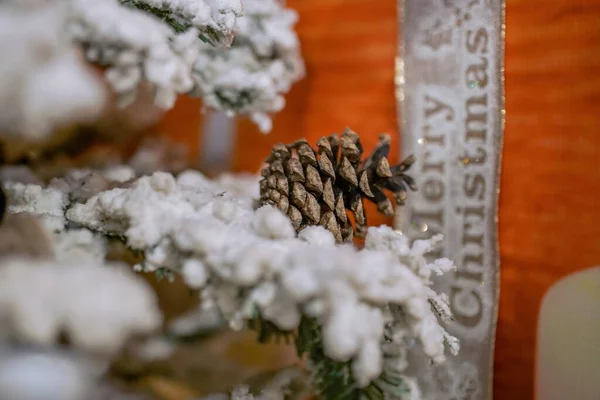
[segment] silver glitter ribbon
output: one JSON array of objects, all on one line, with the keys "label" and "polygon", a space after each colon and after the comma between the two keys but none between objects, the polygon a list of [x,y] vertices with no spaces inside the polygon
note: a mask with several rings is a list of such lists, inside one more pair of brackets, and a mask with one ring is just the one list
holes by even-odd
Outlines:
[{"label": "silver glitter ribbon", "polygon": [[492,400],[493,362],[499,288],[499,263],[497,233],[497,212],[504,117],[504,22],[505,6],[503,0],[399,0],[400,45],[396,68],[396,91],[403,157],[414,153],[418,160],[411,170],[419,186],[419,192],[410,195],[408,204],[399,210],[395,226],[412,240],[443,233],[444,241],[432,258],[449,257],[457,266],[458,270],[435,281],[435,289],[448,294],[455,320],[448,325],[448,330],[462,341],[459,356],[449,356],[446,363],[434,367],[417,349],[410,356],[412,375],[418,377],[423,396],[427,400]]}]

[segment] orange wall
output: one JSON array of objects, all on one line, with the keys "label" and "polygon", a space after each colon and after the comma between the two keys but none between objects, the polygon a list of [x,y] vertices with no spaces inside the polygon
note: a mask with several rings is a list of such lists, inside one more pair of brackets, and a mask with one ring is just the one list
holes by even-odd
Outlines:
[{"label": "orange wall", "polygon": [[200,130],[202,122],[201,105],[201,101],[195,98],[191,98],[187,96],[180,96],[177,100],[175,107],[167,112],[155,130],[157,134],[167,137],[174,142],[183,143],[187,145],[189,157],[191,162],[195,161],[199,154],[199,148]]},{"label": "orange wall", "polygon": [[531,397],[536,319],[542,294],[559,278],[571,272],[600,264],[600,132],[600,2],[596,0],[510,0],[507,7],[506,72],[506,105],[507,113],[500,207],[500,242],[502,269],[502,288],[496,368],[496,392],[501,399]]},{"label": "orange wall", "polygon": [[[535,333],[537,313],[542,295],[554,281],[570,272],[600,263],[600,92],[600,0],[507,0],[506,81],[506,106],[507,112],[500,206],[500,243],[502,270],[502,286],[495,369],[495,399],[531,399],[533,391]],[[396,0],[288,0],[288,5],[298,10],[302,19],[298,28],[308,69],[308,78],[295,86],[289,97],[287,108],[276,118],[274,131],[268,136],[262,136],[249,123],[241,122],[235,157],[235,169],[240,170],[256,170],[272,144],[279,141],[288,142],[300,137],[315,140],[322,135],[340,131],[346,124],[369,138],[369,149],[380,132],[393,133],[397,139],[393,78],[396,47]],[[379,219],[371,222],[380,223],[387,220]]]}]

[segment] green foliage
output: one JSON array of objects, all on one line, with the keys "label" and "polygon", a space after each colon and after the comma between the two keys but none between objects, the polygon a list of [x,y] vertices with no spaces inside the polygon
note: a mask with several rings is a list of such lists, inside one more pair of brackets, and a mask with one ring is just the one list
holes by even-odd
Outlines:
[{"label": "green foliage", "polygon": [[247,322],[249,328],[257,333],[257,338],[258,342],[263,344],[270,343],[277,343],[292,344],[294,333],[292,332],[280,330],[275,324],[262,318],[257,308],[254,317]]},{"label": "green foliage", "polygon": [[304,317],[298,330],[296,345],[299,357],[306,356],[313,368],[313,375],[312,382],[315,390],[321,400],[383,400],[389,398],[398,398],[408,393],[408,388],[401,375],[385,372],[377,379],[364,388],[359,387],[352,374],[351,361],[345,362],[335,361],[326,356],[323,346],[321,328],[316,320]]},{"label": "green foliage", "polygon": [[350,362],[339,362],[332,360],[325,355],[322,339],[322,333],[321,328],[316,320],[304,316],[297,331],[296,346],[299,357],[306,357],[311,365],[312,373],[312,384],[315,391],[321,400],[356,400],[360,399],[361,391],[352,377],[350,369]]},{"label": "green foliage", "polygon": [[[181,16],[169,9],[156,7],[151,6],[145,3],[134,0],[120,0],[120,4],[134,8],[155,16],[167,23],[176,33],[181,33],[185,32],[191,28],[192,24],[186,21],[185,17]],[[207,28],[205,32],[200,33],[199,37],[203,42],[213,44],[217,43],[219,40],[219,33],[211,28]]]},{"label": "green foliage", "polygon": [[238,93],[236,93],[236,98],[234,99],[222,92],[220,89],[215,90],[215,95],[219,100],[220,103],[224,105],[227,109],[236,110],[242,110],[246,107],[253,102],[254,94],[249,90],[242,90]]},{"label": "green foliage", "polygon": [[398,399],[407,394],[409,390],[401,375],[388,372],[384,372],[380,377],[364,388],[359,387],[352,375],[351,366],[351,361],[341,362],[333,360],[325,354],[322,338],[322,330],[317,320],[304,316],[296,332],[288,332],[279,330],[275,325],[265,320],[258,314],[249,322],[249,327],[258,332],[258,341],[262,343],[273,341],[287,341],[293,335],[298,357],[307,359],[311,372],[311,387],[320,400],[382,400],[390,398]]},{"label": "green foliage", "polygon": [[170,270],[167,268],[157,268],[155,272],[155,276],[158,282],[162,281],[164,279],[168,280],[169,282],[173,282],[175,279],[175,275],[174,271]]}]

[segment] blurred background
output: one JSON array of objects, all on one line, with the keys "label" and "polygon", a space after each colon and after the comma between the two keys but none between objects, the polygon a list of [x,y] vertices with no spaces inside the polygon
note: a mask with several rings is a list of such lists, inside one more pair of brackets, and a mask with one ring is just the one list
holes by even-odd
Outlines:
[{"label": "blurred background", "polygon": [[[506,0],[506,119],[502,165],[499,219],[501,270],[500,310],[496,343],[494,396],[496,400],[533,399],[537,322],[542,297],[551,286],[566,275],[600,264],[600,36],[600,0]],[[224,172],[257,172],[272,146],[278,142],[288,143],[303,137],[314,143],[319,137],[350,127],[362,136],[367,152],[374,146],[380,133],[391,133],[393,150],[390,161],[398,161],[399,136],[394,93],[394,62],[397,52],[397,0],[287,0],[287,5],[298,12],[300,20],[297,26],[307,70],[306,77],[294,85],[286,100],[286,108],[275,116],[272,133],[263,136],[251,121],[230,119],[219,113],[200,114],[201,100],[181,96],[174,108],[163,115],[142,97],[126,111],[109,110],[104,120],[139,133],[133,136],[124,135],[94,144],[90,151],[77,155],[82,164],[92,164],[120,152],[126,157],[134,153],[142,137],[152,137],[156,146],[166,140],[174,146],[158,155],[174,171],[187,164],[197,167],[209,175]],[[265,349],[250,335],[218,336],[207,341],[199,353],[188,353],[185,359],[206,360],[205,364],[184,373],[204,377],[204,390],[219,386],[215,376],[239,373],[239,365],[246,369],[242,377],[249,376],[259,370],[287,364],[293,355],[275,348]],[[149,276],[158,294],[167,319],[193,309],[198,299],[189,295],[182,282],[165,285]],[[167,385],[159,379],[148,383],[165,398],[188,398],[185,389]],[[9,144],[4,157],[15,159],[32,156],[33,150],[14,147]],[[393,222],[372,211],[370,223],[375,225]],[[101,132],[115,131],[114,126],[100,125],[94,128]],[[178,359],[178,365],[183,372],[188,365],[184,359]],[[225,360],[218,367],[212,361],[225,354]],[[35,157],[57,157],[53,154],[37,153]]]}]

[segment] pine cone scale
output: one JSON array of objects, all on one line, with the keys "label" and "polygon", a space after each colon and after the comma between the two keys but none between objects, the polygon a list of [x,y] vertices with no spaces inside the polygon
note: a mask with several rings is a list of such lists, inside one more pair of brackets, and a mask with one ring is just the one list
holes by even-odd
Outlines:
[{"label": "pine cone scale", "polygon": [[318,162],[318,166],[321,172],[322,173],[335,180],[336,175],[335,170],[329,156],[325,155],[323,155],[319,158]]},{"label": "pine cone scale", "polygon": [[318,152],[320,155],[325,154],[328,158],[332,158],[334,156],[333,155],[330,142],[327,138],[323,137],[317,141]]},{"label": "pine cone scale", "polygon": [[282,196],[277,205],[277,206],[281,211],[287,214],[289,210],[289,202],[288,198],[284,196],[283,198]]},{"label": "pine cone scale", "polygon": [[294,228],[297,230],[301,227],[303,218],[301,213],[296,207],[289,205],[289,209],[287,214],[291,221]]},{"label": "pine cone scale", "polygon": [[287,196],[289,195],[289,185],[288,181],[285,176],[282,173],[281,175],[277,175],[276,180],[276,187],[277,189],[282,195]]},{"label": "pine cone scale", "polygon": [[323,194],[323,184],[322,179],[319,173],[316,168],[312,165],[308,165],[306,168],[306,186],[307,190],[313,192],[319,196]]},{"label": "pine cone scale", "polygon": [[282,163],[281,160],[275,160],[270,166],[270,170],[275,173],[285,174],[284,168]]},{"label": "pine cone scale", "polygon": [[300,208],[304,207],[306,203],[307,192],[304,186],[298,182],[295,182],[292,184],[291,203]]},{"label": "pine cone scale", "polygon": [[335,195],[333,189],[332,179],[328,179],[325,183],[323,193],[323,200],[325,204],[330,210],[334,210],[335,208]]},{"label": "pine cone scale", "polygon": [[320,220],[321,214],[321,207],[316,197],[308,193],[305,206],[303,209],[303,215],[307,217],[311,221],[310,225],[318,224]]},{"label": "pine cone scale", "polygon": [[285,172],[288,178],[292,182],[305,182],[304,170],[302,165],[299,159],[294,158],[290,158],[286,164]]},{"label": "pine cone scale", "polygon": [[361,190],[366,196],[370,197],[374,197],[374,195],[371,190],[369,186],[369,183],[368,172],[364,170],[360,177],[359,186]]},{"label": "pine cone scale", "polygon": [[343,178],[347,182],[353,186],[358,186],[358,179],[356,173],[356,168],[353,166],[351,164],[347,157],[343,157],[341,165],[338,171],[339,176]]},{"label": "pine cone scale", "polygon": [[277,176],[275,175],[271,175],[266,178],[266,185],[268,189],[271,189],[276,188]]},{"label": "pine cone scale", "polygon": [[337,242],[343,241],[342,233],[333,212],[329,211],[322,215],[322,218],[320,224],[331,232],[332,232]]},{"label": "pine cone scale", "polygon": [[318,166],[317,165],[317,161],[316,156],[314,152],[310,147],[308,144],[303,144],[298,147],[298,153],[301,164],[306,165]]},{"label": "pine cone scale", "polygon": [[348,221],[347,220],[346,210],[342,194],[340,194],[336,202],[335,209],[335,214],[338,219],[344,224]]},{"label": "pine cone scale", "polygon": [[387,158],[381,158],[379,162],[377,163],[376,172],[377,175],[382,178],[391,178],[393,175],[388,161]]},{"label": "pine cone scale", "polygon": [[351,136],[343,136],[341,141],[342,145],[342,155],[352,162],[358,162],[362,153],[356,145],[352,140]]},{"label": "pine cone scale", "polygon": [[281,194],[277,190],[271,189],[269,192],[269,198],[276,203],[280,203],[279,202],[281,198]]}]

